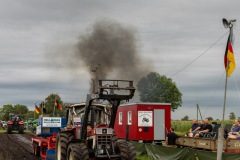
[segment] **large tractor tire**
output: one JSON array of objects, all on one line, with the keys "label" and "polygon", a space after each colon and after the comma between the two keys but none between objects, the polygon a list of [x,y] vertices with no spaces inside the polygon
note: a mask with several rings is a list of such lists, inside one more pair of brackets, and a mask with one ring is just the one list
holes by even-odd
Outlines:
[{"label": "large tractor tire", "polygon": [[134,145],[132,143],[125,141],[122,141],[118,142],[118,143],[116,147],[116,151],[119,155],[120,153],[121,159],[122,160],[136,160],[136,151]]},{"label": "large tractor tire", "polygon": [[85,143],[72,143],[70,144],[69,145],[67,151],[67,160],[89,160],[89,151]]},{"label": "large tractor tire", "polygon": [[40,147],[37,142],[34,142],[33,145],[33,154],[38,157],[40,156]]},{"label": "large tractor tire", "polygon": [[24,130],[24,125],[19,125],[19,131],[18,129],[19,134],[23,134]]},{"label": "large tractor tire", "polygon": [[12,125],[7,125],[7,133],[10,134],[12,133]]},{"label": "large tractor tire", "polygon": [[55,159],[58,160],[66,160],[67,154],[67,147],[68,141],[74,139],[74,134],[72,133],[58,133],[56,141],[55,155]]}]

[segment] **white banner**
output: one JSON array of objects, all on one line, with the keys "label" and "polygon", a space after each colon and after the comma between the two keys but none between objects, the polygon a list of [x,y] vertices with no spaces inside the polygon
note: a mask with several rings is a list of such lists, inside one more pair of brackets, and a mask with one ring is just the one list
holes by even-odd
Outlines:
[{"label": "white banner", "polygon": [[55,117],[43,117],[42,121],[43,119],[42,126],[45,127],[61,127],[61,118]]},{"label": "white banner", "polygon": [[150,127],[154,124],[152,122],[153,116],[151,115],[153,115],[152,111],[138,111],[138,126],[141,127]]}]

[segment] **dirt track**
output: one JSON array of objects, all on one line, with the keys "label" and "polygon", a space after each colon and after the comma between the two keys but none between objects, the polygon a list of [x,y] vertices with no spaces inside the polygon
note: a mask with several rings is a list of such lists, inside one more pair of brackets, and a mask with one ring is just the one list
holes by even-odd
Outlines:
[{"label": "dirt track", "polygon": [[5,133],[1,133],[0,136],[0,160],[40,160],[40,158],[38,158],[33,155],[31,141],[32,135],[24,133],[25,134],[19,134],[15,133],[9,134]]}]

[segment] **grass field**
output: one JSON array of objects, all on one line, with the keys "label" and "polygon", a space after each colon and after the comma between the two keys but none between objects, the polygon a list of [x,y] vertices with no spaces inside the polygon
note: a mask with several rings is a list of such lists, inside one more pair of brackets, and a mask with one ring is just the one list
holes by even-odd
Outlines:
[{"label": "grass field", "polygon": [[1,133],[7,132],[6,128],[4,131],[4,129],[0,129],[0,133]]}]

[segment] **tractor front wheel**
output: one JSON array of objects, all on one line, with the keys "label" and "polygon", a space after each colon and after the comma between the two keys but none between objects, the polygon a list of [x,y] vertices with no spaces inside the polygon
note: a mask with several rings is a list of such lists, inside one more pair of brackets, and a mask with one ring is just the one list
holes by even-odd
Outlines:
[{"label": "tractor front wheel", "polygon": [[66,160],[67,153],[67,149],[68,141],[72,140],[73,138],[74,140],[74,134],[72,133],[58,133],[56,143],[56,150],[55,159],[58,160]]},{"label": "tractor front wheel", "polygon": [[70,160],[89,160],[89,152],[87,147],[85,143],[72,143],[70,144],[69,145],[67,151],[67,159]]},{"label": "tractor front wheel", "polygon": [[12,125],[7,125],[7,133],[10,134],[12,133]]},{"label": "tractor front wheel", "polygon": [[116,151],[119,155],[120,154],[122,160],[136,160],[136,151],[134,145],[132,143],[125,141],[122,141],[118,142],[118,143],[116,147]]}]

